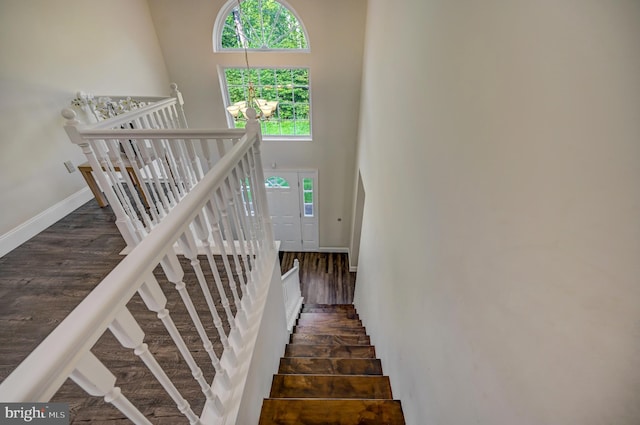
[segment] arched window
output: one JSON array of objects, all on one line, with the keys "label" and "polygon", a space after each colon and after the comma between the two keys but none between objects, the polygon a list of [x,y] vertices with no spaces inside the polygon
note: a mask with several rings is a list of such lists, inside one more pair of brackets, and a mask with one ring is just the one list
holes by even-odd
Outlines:
[{"label": "arched window", "polygon": [[[244,128],[247,118],[245,112],[248,107],[253,107],[259,115],[264,140],[311,140],[312,131],[311,122],[310,68],[298,59],[295,67],[288,67],[283,52],[296,52],[309,53],[309,39],[301,21],[293,9],[283,0],[229,0],[218,14],[214,28],[214,51],[221,52],[218,70],[228,123],[231,128]],[[249,64],[249,55],[242,54],[246,66],[238,66],[238,56],[246,51],[257,52]],[[278,67],[259,67],[258,63],[272,62],[277,59]]]},{"label": "arched window", "polygon": [[289,182],[285,179],[281,177],[277,176],[272,176],[266,179],[265,180],[265,187],[270,188],[290,188],[290,186]]},{"label": "arched window", "polygon": [[309,51],[308,37],[304,28],[292,9],[282,1],[272,0],[230,0],[219,14],[214,27],[214,51],[246,50],[253,51],[273,51],[284,50]]}]

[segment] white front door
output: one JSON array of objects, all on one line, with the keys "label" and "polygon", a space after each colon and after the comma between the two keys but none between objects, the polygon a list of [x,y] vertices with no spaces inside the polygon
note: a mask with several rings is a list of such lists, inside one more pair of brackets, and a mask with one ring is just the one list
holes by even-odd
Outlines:
[{"label": "white front door", "polygon": [[277,171],[265,170],[265,183],[268,205],[274,232],[274,238],[281,242],[280,251],[305,251],[318,249],[317,205],[315,183],[316,179],[316,172]]}]

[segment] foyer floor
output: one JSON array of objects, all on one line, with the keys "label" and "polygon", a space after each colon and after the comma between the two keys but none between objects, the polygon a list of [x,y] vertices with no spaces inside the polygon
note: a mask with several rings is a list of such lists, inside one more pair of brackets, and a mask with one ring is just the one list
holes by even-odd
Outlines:
[{"label": "foyer floor", "polygon": [[[110,208],[99,208],[95,201],[91,200],[68,216],[0,259],[0,382],[4,379],[122,259],[119,253],[125,245],[114,223],[115,218]],[[133,387],[122,386],[123,392],[158,424],[188,423],[161,388],[147,383],[154,380],[143,367],[133,370],[129,366],[138,361],[132,353],[123,352],[114,337],[108,332],[100,340],[93,351],[123,380],[133,381]],[[291,268],[295,257],[301,262],[302,293],[307,303],[351,303],[355,286],[355,273],[349,273],[346,254],[324,253],[280,253],[283,272]],[[67,381],[52,401],[70,402],[72,423],[113,424],[130,423],[118,411],[99,398],[88,398],[72,381]],[[149,346],[174,382],[183,385],[183,394],[188,400],[201,399],[199,389],[188,372],[172,370],[177,362],[175,353],[163,350],[162,340],[168,337],[163,329],[155,325],[147,327],[143,326],[145,332],[159,341]],[[177,324],[188,328],[188,314],[180,309],[176,292],[166,290],[170,309]],[[136,317],[146,316],[153,324],[155,315],[147,311],[137,295],[128,305]],[[193,353],[201,366],[205,364],[208,357],[201,348]],[[214,377],[213,368],[201,367],[208,381]],[[203,405],[192,403],[195,412],[199,413]],[[221,346],[214,346],[216,352],[221,353]]]}]

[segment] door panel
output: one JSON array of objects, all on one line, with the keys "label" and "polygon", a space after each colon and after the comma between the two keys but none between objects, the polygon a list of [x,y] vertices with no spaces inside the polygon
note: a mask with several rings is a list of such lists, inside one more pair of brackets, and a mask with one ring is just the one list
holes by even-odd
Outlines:
[{"label": "door panel", "polygon": [[[300,204],[297,172],[279,172],[273,175],[286,179],[287,187],[281,184],[280,187],[266,187],[268,205],[274,232],[274,238],[281,241],[280,251],[298,251],[302,249],[302,243],[300,213]],[[266,175],[267,180],[272,175]]]},{"label": "door panel", "polygon": [[[273,225],[275,239],[281,241],[280,251],[313,251],[318,249],[317,184],[317,172],[268,170],[265,174],[266,188],[269,211]],[[305,199],[308,204],[312,199],[312,204],[307,206],[306,214],[304,213]],[[312,193],[305,196],[305,191]],[[305,179],[307,184],[305,189]]]}]

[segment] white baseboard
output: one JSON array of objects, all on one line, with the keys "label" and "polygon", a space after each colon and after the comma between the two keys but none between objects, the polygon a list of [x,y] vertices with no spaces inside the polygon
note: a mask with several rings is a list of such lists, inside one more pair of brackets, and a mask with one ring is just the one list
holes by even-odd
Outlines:
[{"label": "white baseboard", "polygon": [[347,247],[319,247],[317,251],[317,252],[328,253],[349,253],[349,248]]},{"label": "white baseboard", "polygon": [[70,213],[94,197],[88,187],[87,187],[82,189],[28,220],[6,233],[0,236],[0,257],[5,255],[39,233]]}]

